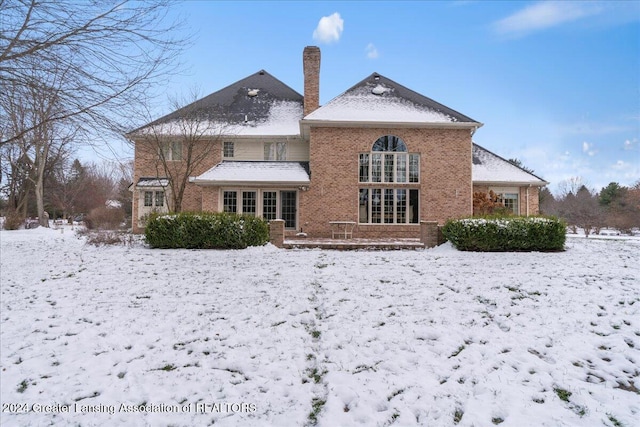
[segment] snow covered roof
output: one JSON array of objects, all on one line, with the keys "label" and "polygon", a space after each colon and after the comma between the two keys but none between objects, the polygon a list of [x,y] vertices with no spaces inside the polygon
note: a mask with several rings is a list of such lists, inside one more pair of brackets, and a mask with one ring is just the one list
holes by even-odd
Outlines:
[{"label": "snow covered roof", "polygon": [[169,184],[169,178],[143,177],[138,180],[137,187],[161,187],[166,188]]},{"label": "snow covered roof", "polygon": [[303,97],[298,93],[265,71],[262,70],[150,123],[130,133],[133,136],[143,134],[184,135],[185,123],[197,123],[197,134],[251,136],[255,135],[276,136],[285,136],[300,135],[299,122],[303,115]]},{"label": "snow covered roof", "polygon": [[245,185],[249,184],[254,185],[309,185],[310,182],[308,162],[261,161],[224,161],[199,176],[191,178],[190,181],[197,184],[206,185]]},{"label": "snow covered roof", "polygon": [[367,122],[390,123],[433,124],[460,125],[470,125],[479,128],[482,124],[462,114],[431,99],[409,89],[377,73],[373,73],[368,77],[308,115],[304,118],[304,122]]},{"label": "snow covered roof", "polygon": [[472,180],[474,184],[524,185],[545,186],[547,182],[533,174],[528,172],[497,155],[474,143],[472,151]]}]

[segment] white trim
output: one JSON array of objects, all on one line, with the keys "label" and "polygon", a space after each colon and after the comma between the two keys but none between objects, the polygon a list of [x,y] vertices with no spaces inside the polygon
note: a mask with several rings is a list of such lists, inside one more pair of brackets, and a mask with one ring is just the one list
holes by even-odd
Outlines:
[{"label": "white trim", "polygon": [[311,119],[302,119],[300,122],[300,133],[303,138],[308,139],[310,134],[310,129],[312,126],[319,127],[357,128],[432,128],[471,129],[475,132],[479,128],[483,126],[483,123],[477,122],[420,122],[366,121],[340,121]]},{"label": "white trim", "polygon": [[515,187],[513,186],[522,187],[532,187],[534,186],[539,187],[543,187],[549,184],[549,182],[543,181],[526,182],[518,181],[477,181],[473,180],[472,183],[474,185],[494,186],[509,187]]}]

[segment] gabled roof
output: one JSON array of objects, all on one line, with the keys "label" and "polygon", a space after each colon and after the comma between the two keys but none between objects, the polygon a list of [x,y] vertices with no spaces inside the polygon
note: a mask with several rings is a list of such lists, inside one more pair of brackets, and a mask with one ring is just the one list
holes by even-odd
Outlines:
[{"label": "gabled roof", "polygon": [[262,161],[224,161],[198,176],[190,179],[191,182],[201,185],[267,185],[292,186],[309,185],[310,181],[309,172],[309,166],[308,162]]},{"label": "gabled roof", "polygon": [[326,104],[305,117],[304,121],[310,124],[315,122],[402,123],[415,125],[420,124],[465,125],[479,128],[482,124],[458,112],[389,79],[377,73],[373,73],[369,76]]},{"label": "gabled roof", "polygon": [[543,186],[549,183],[535,175],[524,170],[501,157],[474,143],[472,150],[472,180],[474,184],[501,185],[524,185]]},{"label": "gabled roof", "polygon": [[158,132],[171,135],[180,135],[180,121],[196,120],[207,127],[206,132],[215,135],[299,135],[299,122],[303,114],[303,96],[265,71],[261,70],[228,86],[152,122],[130,133],[130,135],[151,132]]}]

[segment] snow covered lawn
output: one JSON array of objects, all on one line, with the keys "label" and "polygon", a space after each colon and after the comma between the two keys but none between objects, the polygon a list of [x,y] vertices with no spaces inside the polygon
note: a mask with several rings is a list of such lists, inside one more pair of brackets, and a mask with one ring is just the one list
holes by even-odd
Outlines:
[{"label": "snow covered lawn", "polygon": [[1,425],[143,425],[300,426],[317,422],[320,426],[379,425],[478,426],[635,426],[640,416],[640,239],[608,240],[569,238],[565,253],[463,253],[446,246],[423,251],[363,251],[281,250],[271,246],[233,251],[151,250],[142,245],[93,247],[70,231],[38,229],[0,233],[1,331]]}]

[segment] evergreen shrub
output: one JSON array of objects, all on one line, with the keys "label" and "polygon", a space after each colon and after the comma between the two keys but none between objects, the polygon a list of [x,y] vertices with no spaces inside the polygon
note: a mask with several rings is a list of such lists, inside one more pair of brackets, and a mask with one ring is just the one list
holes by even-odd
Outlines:
[{"label": "evergreen shrub", "polygon": [[457,249],[465,251],[563,251],[566,237],[566,224],[562,220],[552,217],[509,217],[478,217],[447,221],[442,230],[444,235]]},{"label": "evergreen shrub", "polygon": [[226,213],[184,213],[173,214],[152,214],[148,219],[145,230],[145,240],[153,248],[219,249],[242,249],[248,246],[261,246],[269,241],[269,229],[265,220],[251,216]]}]

